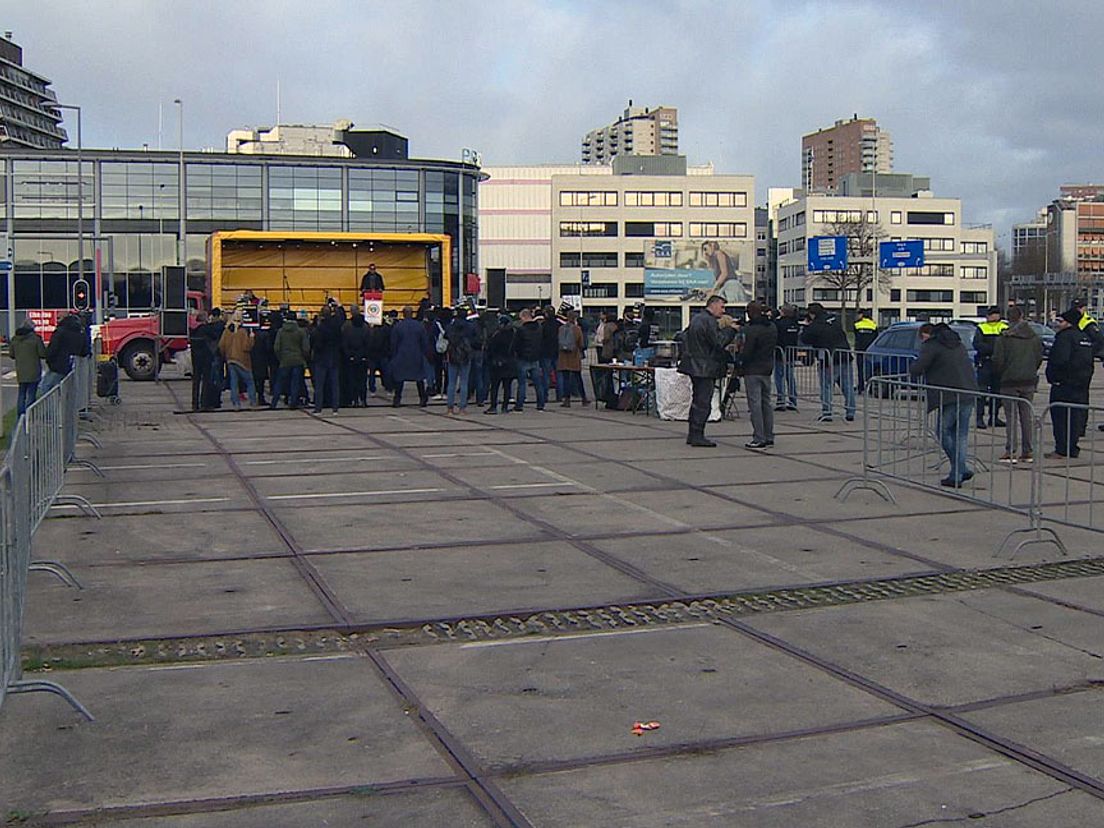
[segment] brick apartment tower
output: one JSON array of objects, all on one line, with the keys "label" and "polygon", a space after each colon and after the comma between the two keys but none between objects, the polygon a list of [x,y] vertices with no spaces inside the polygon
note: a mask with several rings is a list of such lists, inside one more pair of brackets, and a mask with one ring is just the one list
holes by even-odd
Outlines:
[{"label": "brick apartment tower", "polygon": [[837,120],[834,125],[802,136],[802,185],[807,193],[834,193],[843,177],[852,172],[859,173],[865,172],[890,173],[893,167],[892,139],[889,133],[879,128],[873,118],[859,119],[856,113],[851,120]]}]

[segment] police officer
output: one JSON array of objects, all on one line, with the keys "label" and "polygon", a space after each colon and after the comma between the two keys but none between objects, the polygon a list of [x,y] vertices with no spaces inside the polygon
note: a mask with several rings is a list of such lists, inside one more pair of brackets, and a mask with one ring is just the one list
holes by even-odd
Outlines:
[{"label": "police officer", "polygon": [[[992,364],[992,360],[997,338],[1009,326],[1002,318],[1001,309],[997,306],[990,306],[987,311],[986,321],[978,325],[973,338],[972,346],[975,352],[975,362],[979,391],[995,394],[999,393],[999,378]],[[1005,423],[999,419],[999,401],[979,395],[976,416],[978,430],[987,428],[985,413],[988,406],[988,426],[1004,427]]]},{"label": "police officer", "polygon": [[865,310],[859,310],[857,319],[853,326],[854,336],[854,348],[860,355],[858,359],[858,382],[857,393],[862,394],[864,390],[867,373],[867,362],[862,355],[877,337],[879,331],[876,322],[870,318]]}]

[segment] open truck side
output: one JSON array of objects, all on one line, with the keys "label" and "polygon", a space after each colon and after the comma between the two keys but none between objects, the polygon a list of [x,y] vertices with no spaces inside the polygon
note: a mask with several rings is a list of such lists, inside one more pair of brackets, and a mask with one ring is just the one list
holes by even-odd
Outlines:
[{"label": "open truck side", "polygon": [[330,297],[345,306],[361,304],[360,281],[369,264],[375,263],[385,282],[384,310],[396,310],[408,305],[415,308],[424,298],[440,305],[451,303],[451,237],[443,234],[415,233],[364,233],[233,230],[213,232],[208,241],[207,293],[212,307],[232,308],[242,294],[248,291],[274,308],[284,306],[314,314]]}]

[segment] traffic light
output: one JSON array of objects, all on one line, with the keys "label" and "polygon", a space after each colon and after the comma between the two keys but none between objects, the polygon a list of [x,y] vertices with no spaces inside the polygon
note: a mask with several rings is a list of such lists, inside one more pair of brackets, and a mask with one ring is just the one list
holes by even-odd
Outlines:
[{"label": "traffic light", "polygon": [[81,312],[89,310],[90,306],[90,289],[88,281],[83,279],[78,279],[73,284],[72,292],[73,308]]}]

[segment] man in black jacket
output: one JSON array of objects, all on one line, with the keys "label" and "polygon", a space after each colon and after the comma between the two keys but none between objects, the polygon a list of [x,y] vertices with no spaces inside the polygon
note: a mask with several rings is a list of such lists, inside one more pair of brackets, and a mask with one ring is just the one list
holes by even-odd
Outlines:
[{"label": "man in black jacket", "polygon": [[770,381],[774,368],[777,339],[777,328],[764,314],[763,307],[756,302],[750,302],[746,308],[747,322],[743,331],[743,342],[739,353],[738,362],[743,374],[750,416],[753,428],[753,437],[745,446],[752,449],[766,448],[774,445],[773,415],[770,402]]},{"label": "man in black jacket", "polygon": [[736,330],[731,318],[724,315],[724,298],[711,295],[704,310],[695,315],[685,333],[683,351],[678,368],[679,372],[690,376],[693,391],[689,417],[687,444],[693,446],[712,447],[717,444],[705,438],[704,429],[710,413],[715,382],[726,374],[728,362],[727,346],[734,340]]},{"label": "man in black jacket", "polygon": [[977,384],[965,347],[956,332],[946,324],[923,324],[919,331],[921,345],[918,357],[909,368],[910,376],[923,377],[926,384],[934,387],[927,390],[927,412],[938,411],[937,429],[942,446],[950,463],[950,472],[940,485],[957,488],[974,476],[967,463],[970,420],[974,409]]},{"label": "man in black jacket", "polygon": [[72,369],[74,357],[89,355],[90,351],[83,324],[77,315],[70,314],[59,321],[47,346],[45,359],[47,370],[38,392],[39,397],[43,396],[52,388],[61,382]]},{"label": "man in black jacket", "polygon": [[833,422],[833,386],[838,384],[844,397],[846,421],[854,421],[856,405],[852,371],[853,367],[849,343],[846,334],[835,318],[829,316],[825,308],[815,301],[808,306],[808,322],[801,336],[803,344],[818,350],[818,371],[820,380],[821,414],[817,422]]},{"label": "man in black jacket", "polygon": [[[999,378],[993,366],[992,360],[997,339],[1009,326],[1002,318],[1000,306],[993,306],[988,309],[986,321],[978,325],[973,337],[972,346],[975,352],[975,363],[977,367],[977,381],[980,389],[992,395],[1000,394]],[[979,398],[979,408],[977,412],[977,428],[986,429],[986,409],[988,409],[988,426],[1004,427],[1005,423],[999,419],[1000,400],[993,397]]]},{"label": "man in black jacket", "polygon": [[514,344],[515,355],[517,360],[518,381],[519,385],[514,411],[522,411],[526,400],[527,382],[531,379],[536,392],[537,399],[536,406],[538,411],[544,411],[547,400],[546,386],[544,385],[541,361],[543,346],[543,331],[541,323],[534,319],[531,309],[523,309],[519,316],[520,323],[517,329]]},{"label": "man in black jacket", "polygon": [[1059,317],[1059,328],[1047,360],[1046,376],[1050,386],[1051,417],[1056,449],[1044,456],[1049,459],[1078,457],[1079,452],[1079,439],[1083,434],[1088,411],[1084,408],[1089,402],[1089,388],[1094,370],[1094,344],[1090,336],[1077,326],[1082,316],[1078,309],[1070,309]]},{"label": "man in black jacket", "polygon": [[774,382],[776,394],[775,411],[797,411],[797,398],[796,379],[794,371],[794,350],[800,343],[801,326],[796,315],[796,307],[791,304],[787,304],[782,307],[780,316],[774,321],[777,331],[777,346],[780,350],[774,367]]},{"label": "man in black jacket", "polygon": [[381,274],[377,271],[375,263],[370,263],[367,270],[362,277],[360,288],[362,294],[370,294],[370,298],[376,299],[381,298],[385,289],[384,279]]},{"label": "man in black jacket", "polygon": [[869,317],[866,311],[860,309],[853,327],[854,337],[854,348],[857,354],[857,372],[858,376],[857,391],[860,395],[864,392],[868,371],[868,364],[865,357],[865,353],[869,346],[873,344],[879,333],[877,323]]}]

